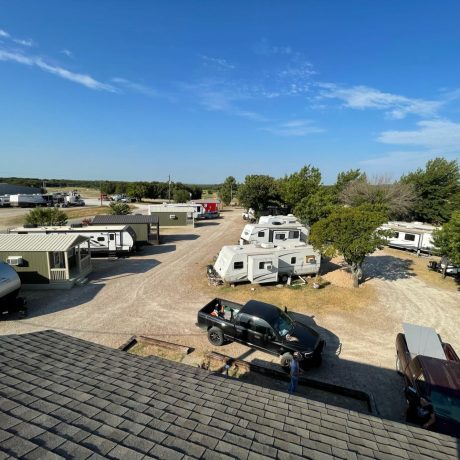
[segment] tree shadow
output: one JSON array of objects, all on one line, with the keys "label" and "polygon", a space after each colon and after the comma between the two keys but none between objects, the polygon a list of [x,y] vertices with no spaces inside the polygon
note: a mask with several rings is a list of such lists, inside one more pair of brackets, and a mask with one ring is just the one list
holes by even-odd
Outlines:
[{"label": "tree shadow", "polygon": [[321,264],[319,272],[320,275],[324,275],[331,272],[335,271],[347,266],[349,265],[345,263],[347,262],[337,263],[333,262],[329,259],[322,259]]},{"label": "tree shadow", "polygon": [[141,257],[151,255],[155,255],[172,252],[176,250],[176,245],[174,244],[161,244],[163,245],[147,246],[143,246],[143,248],[139,251],[136,253]]},{"label": "tree shadow", "polygon": [[214,226],[220,225],[220,222],[216,222],[215,220],[212,221],[206,220],[202,221],[196,221],[195,223],[195,227],[199,227]]},{"label": "tree shadow", "polygon": [[195,240],[200,237],[200,235],[194,234],[182,234],[178,233],[180,234],[162,235],[161,236],[161,240],[162,244],[180,241],[191,241]]},{"label": "tree shadow", "polygon": [[147,259],[130,257],[126,259],[98,259],[92,261],[93,270],[87,277],[90,282],[97,282],[117,278],[125,277],[147,272],[161,263],[160,261],[153,259]]},{"label": "tree shadow", "polygon": [[403,259],[388,255],[377,256],[375,255],[366,256],[363,266],[364,279],[361,281],[368,281],[372,279],[379,279],[387,281],[395,281],[403,279],[408,279],[416,276],[412,268],[413,262],[411,259]]}]

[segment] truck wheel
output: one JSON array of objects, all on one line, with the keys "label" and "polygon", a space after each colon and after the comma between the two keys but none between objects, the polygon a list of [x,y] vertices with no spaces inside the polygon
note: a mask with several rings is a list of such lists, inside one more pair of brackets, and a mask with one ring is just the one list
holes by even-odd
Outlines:
[{"label": "truck wheel", "polygon": [[285,353],[281,356],[280,363],[283,369],[288,372],[290,371],[290,367],[293,357],[291,353],[287,352],[288,353]]},{"label": "truck wheel", "polygon": [[208,339],[210,343],[216,346],[222,346],[224,343],[224,336],[223,332],[220,328],[216,327],[211,327],[208,332]]}]

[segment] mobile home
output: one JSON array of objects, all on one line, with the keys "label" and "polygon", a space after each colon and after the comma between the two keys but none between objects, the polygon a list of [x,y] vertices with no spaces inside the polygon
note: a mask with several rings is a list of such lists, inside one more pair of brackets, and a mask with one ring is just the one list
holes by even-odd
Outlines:
[{"label": "mobile home", "polygon": [[224,246],[221,250],[215,263],[213,269],[222,280],[232,283],[248,281],[252,283],[267,283],[276,282],[279,280],[286,281],[290,275],[312,275],[318,273],[321,261],[321,255],[310,246],[303,243],[280,246],[265,243],[260,245],[244,245]]},{"label": "mobile home", "polygon": [[76,235],[84,236],[89,238],[92,255],[99,254],[118,255],[132,252],[135,248],[136,236],[132,228],[127,225],[88,226],[77,226],[33,227],[22,227],[10,229],[8,233],[27,234],[53,234]]},{"label": "mobile home", "polygon": [[106,225],[129,225],[133,230],[135,232],[137,245],[150,244],[159,244],[160,240],[159,231],[159,220],[157,216],[137,214],[130,214],[126,215],[98,215],[93,218],[91,226]]},{"label": "mobile home", "polygon": [[392,236],[388,238],[388,246],[413,251],[419,253],[423,252],[430,253],[433,251],[434,247],[432,236],[433,231],[438,228],[437,227],[419,222],[389,222],[379,227],[384,230],[390,230],[393,232]]},{"label": "mobile home", "polygon": [[278,223],[246,224],[241,234],[239,245],[259,243],[272,243],[276,245],[285,243],[306,242],[308,241],[309,229],[301,224],[300,223],[286,224],[280,222]]},{"label": "mobile home", "polygon": [[60,289],[71,288],[74,284],[84,280],[86,275],[92,271],[90,256],[89,238],[76,234],[0,234],[0,261],[5,262],[16,271],[24,288],[42,288],[51,289],[56,288]]},{"label": "mobile home", "polygon": [[161,204],[163,205],[149,205],[149,214],[158,218],[160,227],[165,227],[194,226],[196,208],[190,205]]}]

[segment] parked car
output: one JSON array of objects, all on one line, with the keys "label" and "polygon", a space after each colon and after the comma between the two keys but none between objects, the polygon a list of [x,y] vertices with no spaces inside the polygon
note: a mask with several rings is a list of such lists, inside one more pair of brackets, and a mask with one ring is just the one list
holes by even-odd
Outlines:
[{"label": "parked car", "polygon": [[426,398],[433,407],[436,421],[432,429],[439,432],[460,437],[460,359],[451,345],[443,342],[434,329],[419,326],[404,324],[405,334],[399,333],[396,338],[397,367],[399,372],[405,377],[406,388],[413,388],[418,398]]},{"label": "parked car", "polygon": [[285,370],[289,369],[294,352],[299,352],[303,358],[300,363],[301,367],[305,368],[309,366],[319,366],[322,361],[322,353],[325,342],[316,331],[307,325],[294,319],[292,315],[287,310],[283,311],[274,305],[252,300],[243,305],[219,298],[215,298],[203,307],[198,313],[197,326],[207,331],[210,343],[216,346],[220,346],[227,342],[235,341],[276,356],[280,356],[280,364]]}]

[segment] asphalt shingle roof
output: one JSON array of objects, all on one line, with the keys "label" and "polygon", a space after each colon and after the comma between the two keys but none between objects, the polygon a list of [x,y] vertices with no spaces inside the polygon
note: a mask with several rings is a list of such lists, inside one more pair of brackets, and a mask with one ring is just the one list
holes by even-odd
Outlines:
[{"label": "asphalt shingle roof", "polygon": [[135,214],[131,215],[96,215],[92,221],[92,225],[117,224],[158,224],[159,220],[158,216]]},{"label": "asphalt shingle roof", "polygon": [[28,251],[33,252],[59,252],[66,251],[71,248],[81,244],[90,239],[81,235],[67,234],[12,234],[0,234],[0,252]]},{"label": "asphalt shingle roof", "polygon": [[97,459],[101,457],[131,459],[151,458],[170,459],[200,458],[239,459],[275,458],[281,460],[307,458],[317,459],[402,458],[418,459],[433,458],[442,460],[457,458],[457,439],[366,415],[215,375],[203,370],[153,357],[143,358],[50,331],[0,337],[0,457]]}]

